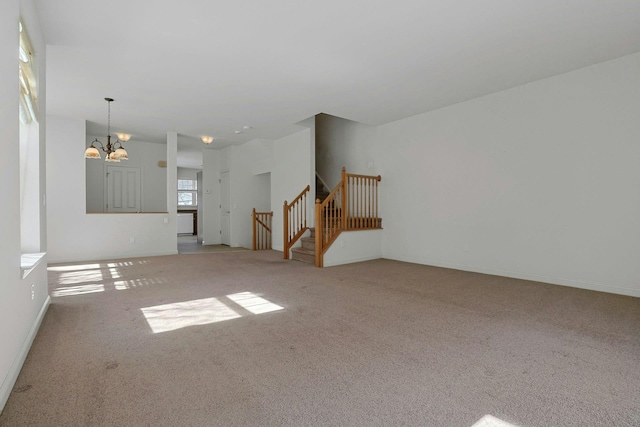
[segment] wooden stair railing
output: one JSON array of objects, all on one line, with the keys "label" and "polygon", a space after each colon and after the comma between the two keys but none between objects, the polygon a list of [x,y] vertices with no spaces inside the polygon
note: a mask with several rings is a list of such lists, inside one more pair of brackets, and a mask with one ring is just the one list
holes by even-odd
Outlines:
[{"label": "wooden stair railing", "polygon": [[292,246],[304,233],[308,229],[307,220],[307,195],[310,190],[310,185],[309,185],[290,203],[284,202],[283,210],[284,234],[284,259],[289,259],[290,255],[289,253]]},{"label": "wooden stair railing", "polygon": [[273,212],[257,212],[255,208],[253,208],[252,215],[252,250],[270,250],[272,247],[272,238],[271,236]]},{"label": "wooden stair railing", "polygon": [[381,176],[372,176],[353,174],[347,174],[343,167],[343,179],[345,183],[347,198],[347,205],[344,228],[347,230],[357,230],[376,229],[381,228],[381,222],[378,209],[379,204],[378,197],[378,184],[381,180]]},{"label": "wooden stair railing", "polygon": [[381,180],[381,176],[372,176],[353,174],[348,174],[343,166],[341,181],[323,201],[316,199],[315,212],[315,264],[318,268],[323,266],[323,255],[343,230],[357,230],[380,229],[381,225],[378,208],[378,184]]}]

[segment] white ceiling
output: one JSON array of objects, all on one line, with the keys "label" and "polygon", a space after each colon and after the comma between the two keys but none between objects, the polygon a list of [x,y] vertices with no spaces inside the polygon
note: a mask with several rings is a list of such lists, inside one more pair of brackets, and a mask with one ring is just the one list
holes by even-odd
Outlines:
[{"label": "white ceiling", "polygon": [[[640,1],[636,0],[393,0],[272,0],[268,1],[162,0],[35,0],[47,44],[47,113],[88,119],[91,133],[106,133],[106,103],[103,98],[112,96],[112,130],[132,132],[133,139],[165,143],[167,130],[180,133],[180,149],[200,150],[199,134],[216,136],[212,149],[257,138],[278,138],[299,129],[293,124],[321,112],[373,125],[392,121],[617,57],[640,51]],[[253,128],[234,134],[246,124]]]}]

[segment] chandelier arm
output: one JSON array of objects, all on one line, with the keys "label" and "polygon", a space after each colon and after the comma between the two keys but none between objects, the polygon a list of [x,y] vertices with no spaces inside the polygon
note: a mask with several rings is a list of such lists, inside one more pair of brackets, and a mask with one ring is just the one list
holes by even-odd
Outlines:
[{"label": "chandelier arm", "polygon": [[102,143],[97,138],[91,143],[91,147],[95,148],[99,148],[97,147],[95,147],[94,144],[96,143],[100,144],[100,148],[105,152],[107,152],[107,151]]}]

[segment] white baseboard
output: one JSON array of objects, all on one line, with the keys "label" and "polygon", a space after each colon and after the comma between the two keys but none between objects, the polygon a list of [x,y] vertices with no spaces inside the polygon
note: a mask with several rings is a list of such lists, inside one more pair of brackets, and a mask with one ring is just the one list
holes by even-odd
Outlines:
[{"label": "white baseboard", "polygon": [[157,256],[177,255],[178,253],[176,244],[176,249],[171,251],[143,252],[138,253],[116,254],[100,256],[93,255],[86,257],[80,256],[72,259],[63,257],[61,258],[48,258],[48,264],[72,263],[81,262],[93,262],[104,261],[119,260],[133,258],[141,258]]},{"label": "white baseboard", "polygon": [[323,267],[330,267],[361,262],[369,261],[382,258],[380,255],[370,255],[372,256],[355,257],[337,260],[332,260],[323,262]]},{"label": "white baseboard", "polygon": [[613,286],[570,279],[550,277],[541,275],[526,273],[464,265],[460,265],[439,260],[425,259],[414,257],[400,257],[388,258],[383,256],[384,258],[413,263],[458,270],[493,275],[546,283],[589,290],[616,294],[636,297],[640,297],[640,289],[635,289]]},{"label": "white baseboard", "polygon": [[13,388],[37,333],[51,301],[51,299],[48,295],[41,309],[21,347],[19,352],[14,361],[4,381],[0,387],[0,413],[1,413],[6,403]]}]

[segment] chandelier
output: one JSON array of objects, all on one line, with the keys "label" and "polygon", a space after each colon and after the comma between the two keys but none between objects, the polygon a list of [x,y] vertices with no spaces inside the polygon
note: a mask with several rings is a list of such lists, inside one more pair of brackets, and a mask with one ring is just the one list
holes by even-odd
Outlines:
[{"label": "chandelier", "polygon": [[106,153],[105,162],[119,162],[122,160],[128,160],[128,154],[122,145],[122,142],[126,142],[130,139],[131,135],[123,133],[117,133],[117,137],[114,143],[111,143],[110,126],[110,104],[115,100],[112,98],[104,98],[108,103],[108,117],[107,140],[106,146],[104,145],[96,138],[86,150],[84,157],[90,159],[100,159],[101,157],[99,150],[95,147],[96,142],[100,145],[100,149]]}]

